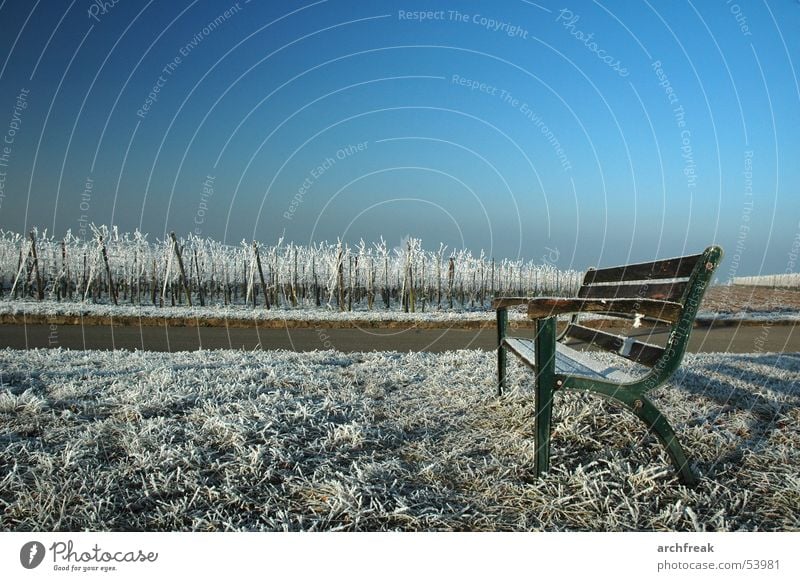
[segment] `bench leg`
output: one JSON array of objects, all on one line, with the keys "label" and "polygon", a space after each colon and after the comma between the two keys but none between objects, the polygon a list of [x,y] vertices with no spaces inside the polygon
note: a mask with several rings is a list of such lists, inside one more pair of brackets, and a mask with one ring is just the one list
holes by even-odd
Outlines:
[{"label": "bench leg", "polygon": [[674,431],[667,420],[648,398],[641,396],[634,403],[634,412],[658,438],[666,450],[678,473],[680,481],[687,486],[693,486],[699,481],[691,468],[680,443]]},{"label": "bench leg", "polygon": [[507,319],[507,309],[501,308],[497,310],[497,328],[498,342],[497,353],[498,375],[497,395],[501,396],[506,388],[507,354],[507,349],[502,345],[506,335]]},{"label": "bench leg", "polygon": [[556,343],[555,338],[556,332],[555,317],[536,320],[535,354],[536,364],[535,399],[536,419],[535,427],[536,431],[535,442],[535,472],[537,477],[541,477],[549,468],[551,423],[553,395],[555,384],[555,357]]}]

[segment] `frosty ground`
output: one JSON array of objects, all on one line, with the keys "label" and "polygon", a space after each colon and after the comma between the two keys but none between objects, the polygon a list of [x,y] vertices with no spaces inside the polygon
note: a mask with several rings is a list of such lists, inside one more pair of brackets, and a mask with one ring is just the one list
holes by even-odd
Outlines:
[{"label": "frosty ground", "polygon": [[[389,310],[364,310],[343,311],[323,308],[267,308],[241,305],[195,307],[160,307],[145,305],[118,305],[88,302],[15,300],[0,299],[0,323],[90,324],[147,325],[200,326],[251,327],[255,324],[273,328],[322,326],[329,327],[366,327],[387,328],[412,324],[422,328],[427,327],[476,328],[495,323],[496,311],[483,308],[444,310],[431,310],[408,313],[396,308]],[[695,319],[702,325],[726,323],[733,324],[747,324],[790,325],[800,323],[800,310],[794,307],[763,309],[758,305],[754,308],[740,305],[735,311],[706,309],[700,311]],[[523,324],[531,324],[523,311],[511,310],[508,317],[511,321]],[[583,315],[583,320],[599,318],[590,313]]]},{"label": "frosty ground", "polygon": [[532,477],[534,418],[529,372],[511,363],[511,393],[498,399],[494,394],[495,355],[476,350],[429,354],[256,351],[208,351],[201,353],[0,350],[0,530],[18,530],[800,530],[800,390],[800,354],[689,355],[671,382],[654,393],[654,398],[670,417],[702,480],[694,490],[679,485],[663,450],[636,419],[599,399],[568,393],[556,395],[552,471],[540,481]]}]

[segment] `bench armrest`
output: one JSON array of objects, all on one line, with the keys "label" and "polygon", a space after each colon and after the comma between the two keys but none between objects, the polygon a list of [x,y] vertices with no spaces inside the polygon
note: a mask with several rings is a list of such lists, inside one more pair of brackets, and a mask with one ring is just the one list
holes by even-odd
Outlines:
[{"label": "bench armrest", "polygon": [[682,305],[674,302],[649,299],[630,298],[612,299],[570,298],[540,297],[535,298],[513,297],[505,297],[493,300],[493,309],[500,309],[525,304],[528,308],[528,317],[532,319],[540,319],[559,315],[575,313],[618,314],[641,315],[672,323],[676,322],[679,318],[682,310]]},{"label": "bench armrest", "polygon": [[495,310],[511,307],[519,305],[528,304],[534,298],[526,297],[500,297],[502,298],[497,298],[492,301],[492,308]]}]

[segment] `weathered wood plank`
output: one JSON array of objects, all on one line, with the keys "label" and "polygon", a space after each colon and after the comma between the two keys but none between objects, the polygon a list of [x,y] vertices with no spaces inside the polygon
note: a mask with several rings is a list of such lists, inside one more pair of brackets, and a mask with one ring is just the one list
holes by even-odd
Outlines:
[{"label": "weathered wood plank", "polygon": [[540,297],[528,300],[528,317],[534,319],[570,313],[583,313],[587,312],[610,315],[619,314],[638,314],[659,320],[674,323],[679,319],[682,309],[682,305],[674,302],[653,300],[654,299],[608,299],[558,298]]},{"label": "weathered wood plank", "polygon": [[[573,324],[568,327],[566,336],[588,343],[636,362],[650,367],[654,366],[664,353],[664,349],[659,346],[612,334],[578,325]],[[629,341],[626,349],[626,339]]]},{"label": "weathered wood plank", "polygon": [[[618,368],[596,360],[585,353],[574,349],[561,343],[556,343],[555,372],[562,375],[574,375],[607,381],[616,381],[621,383],[630,381],[634,378]],[[536,370],[535,344],[533,340],[513,337],[506,337],[502,343],[528,366]]]},{"label": "weathered wood plank", "polygon": [[671,278],[685,278],[690,276],[697,262],[701,258],[702,254],[688,256],[649,262],[587,271],[584,280],[584,284],[591,284],[603,282],[619,282]]},{"label": "weathered wood plank", "polygon": [[504,345],[522,360],[526,364],[535,370],[535,357],[534,344],[533,340],[509,337],[505,337],[502,343]]},{"label": "weathered wood plank", "polygon": [[654,283],[643,282],[632,284],[606,285],[585,285],[580,288],[577,294],[578,298],[646,298],[665,301],[680,302],[688,282]]},{"label": "weathered wood plank", "polygon": [[492,300],[492,308],[495,309],[506,308],[521,305],[528,304],[529,300],[533,300],[529,297],[503,297]]}]

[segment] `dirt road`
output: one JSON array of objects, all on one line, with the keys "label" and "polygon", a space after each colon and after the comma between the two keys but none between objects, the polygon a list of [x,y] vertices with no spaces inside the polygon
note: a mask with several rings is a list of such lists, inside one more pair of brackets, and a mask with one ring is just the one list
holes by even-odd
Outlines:
[{"label": "dirt road", "polygon": [[[382,350],[438,352],[459,349],[493,349],[496,342],[496,333],[493,327],[477,330],[453,329],[340,329],[319,328],[303,329],[262,329],[194,327],[124,327],[61,325],[0,325],[0,348],[9,347],[19,349],[47,347],[77,349],[134,349],[156,351],[190,351],[200,349],[285,349],[303,351],[322,349],[334,349],[346,352]],[[800,352],[800,330],[790,325],[778,326],[729,326],[694,329],[688,349],[694,352]],[[659,342],[666,336],[652,336],[650,342]],[[521,335],[530,334],[530,329],[515,333]]]}]

